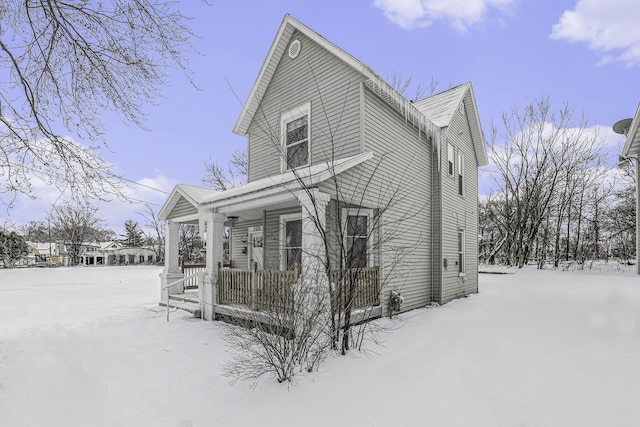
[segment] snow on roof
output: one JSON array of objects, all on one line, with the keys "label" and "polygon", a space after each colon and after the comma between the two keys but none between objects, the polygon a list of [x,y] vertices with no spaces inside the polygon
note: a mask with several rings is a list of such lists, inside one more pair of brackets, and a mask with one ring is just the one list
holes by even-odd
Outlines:
[{"label": "snow on roof", "polygon": [[468,82],[422,100],[415,103],[414,106],[438,126],[442,128],[448,127],[455,113],[460,105],[464,105],[472,136],[473,144],[479,166],[484,166],[488,164],[484,134],[481,127],[475,97],[473,93],[472,84]]},{"label": "snow on roof", "polygon": [[227,200],[273,188],[280,188],[284,191],[289,191],[291,187],[299,187],[301,182],[308,186],[312,186],[328,179],[332,176],[336,175],[368,160],[374,155],[370,151],[350,157],[336,160],[332,163],[328,162],[321,163],[257,180],[225,191],[215,192],[204,198],[200,203],[207,204]]},{"label": "snow on roof", "polygon": [[434,123],[441,128],[448,126],[455,112],[463,101],[464,96],[469,88],[470,84],[466,83],[429,97],[414,103],[415,107],[428,117]]}]

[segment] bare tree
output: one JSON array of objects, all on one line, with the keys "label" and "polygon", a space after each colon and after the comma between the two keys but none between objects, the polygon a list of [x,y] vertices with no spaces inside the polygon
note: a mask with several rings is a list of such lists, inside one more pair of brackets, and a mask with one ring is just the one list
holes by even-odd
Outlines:
[{"label": "bare tree", "polygon": [[[101,148],[105,145],[100,114],[105,110],[116,111],[123,120],[140,125],[144,122],[143,106],[160,95],[160,86],[166,82],[169,69],[176,66],[190,76],[185,53],[191,50],[190,38],[193,34],[173,0],[139,0],[124,2],[118,0],[71,2],[40,0],[29,1],[5,0],[0,7],[0,65],[11,80],[0,85],[0,167],[3,177],[0,182],[3,203],[11,205],[17,192],[30,195],[34,178],[73,192],[82,197],[99,197],[109,193],[121,194],[119,179],[101,156]],[[89,147],[75,142],[73,138],[92,142]]]},{"label": "bare tree", "polygon": [[[314,140],[328,148],[314,162],[315,167],[324,165],[329,176],[322,186],[333,195],[329,203],[317,199],[316,187],[310,185],[304,174],[306,167],[298,165],[296,156],[286,152],[281,142],[281,131],[279,121],[269,117],[261,108],[254,119],[265,140],[285,163],[297,182],[296,197],[303,197],[309,202],[303,204],[302,213],[312,228],[305,231],[319,236],[321,249],[317,252],[303,253],[301,249],[291,249],[286,261],[306,259],[284,316],[273,310],[259,311],[242,325],[250,328],[227,325],[227,342],[234,357],[225,367],[225,372],[234,378],[256,381],[265,373],[273,373],[279,381],[291,381],[295,369],[315,369],[330,350],[345,354],[353,348],[361,349],[364,339],[376,340],[378,326],[369,322],[373,312],[372,305],[380,305],[380,298],[388,292],[387,285],[392,279],[401,282],[403,278],[399,268],[415,264],[415,249],[428,237],[420,235],[411,237],[402,234],[400,230],[417,221],[416,217],[426,206],[417,206],[411,197],[414,177],[395,171],[390,165],[398,160],[393,158],[396,154],[391,149],[343,174],[336,164],[341,152],[344,130],[350,124],[341,111],[337,116],[330,115],[314,75],[319,108],[314,115],[314,122],[323,126],[322,135]],[[379,289],[367,289],[368,277],[376,276]],[[349,87],[344,92],[345,101],[353,88]],[[305,123],[295,131],[304,133]],[[369,264],[366,260],[375,260],[377,267]],[[419,128],[420,138],[428,139]],[[382,269],[384,276],[377,276]]]},{"label": "bare tree", "polygon": [[157,263],[164,263],[165,227],[164,221],[159,220],[156,211],[151,206],[147,204],[143,212],[138,212],[138,214],[142,216],[144,220],[144,225],[148,231],[143,231],[148,245],[152,247],[156,255],[156,259]]},{"label": "bare tree", "polygon": [[64,203],[62,206],[54,207],[50,215],[50,219],[52,226],[56,228],[64,241],[72,266],[78,263],[78,257],[84,243],[91,242],[98,240],[102,232],[102,226],[103,220],[97,217],[97,209],[86,202],[78,201],[70,201]]},{"label": "bare tree", "polygon": [[[548,97],[526,106],[523,111],[513,108],[510,115],[503,114],[501,129],[493,125],[489,156],[496,168],[494,176],[501,190],[497,197],[499,209],[495,211],[504,241],[502,248],[506,264],[514,263],[521,267],[529,261],[534,253],[544,258],[550,241],[554,239],[555,263],[557,267],[562,244],[568,258],[572,229],[575,237],[579,243],[585,207],[588,201],[584,198],[592,189],[601,184],[602,174],[598,172],[603,162],[602,141],[591,131],[585,118],[574,119],[572,110],[566,105],[557,111],[553,111]],[[541,240],[538,234],[543,230]]]},{"label": "bare tree", "polygon": [[405,78],[399,73],[395,72],[390,80],[390,84],[402,95],[413,101],[417,101],[434,94],[437,86],[439,82],[432,77],[429,83],[425,86],[419,83],[413,89],[413,96],[411,97],[407,96],[407,91],[412,87],[413,81],[412,77]]},{"label": "bare tree", "polygon": [[246,182],[248,171],[248,161],[246,151],[238,150],[233,153],[226,168],[222,166],[210,157],[209,162],[205,162],[205,176],[201,181],[206,185],[217,191],[224,191],[242,184]]}]

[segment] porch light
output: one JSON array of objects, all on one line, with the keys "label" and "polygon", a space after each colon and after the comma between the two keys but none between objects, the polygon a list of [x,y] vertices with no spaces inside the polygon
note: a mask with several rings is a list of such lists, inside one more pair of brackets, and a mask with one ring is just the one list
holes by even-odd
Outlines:
[{"label": "porch light", "polygon": [[227,222],[228,221],[232,223],[236,222],[238,220],[238,216],[228,216],[227,218]]}]

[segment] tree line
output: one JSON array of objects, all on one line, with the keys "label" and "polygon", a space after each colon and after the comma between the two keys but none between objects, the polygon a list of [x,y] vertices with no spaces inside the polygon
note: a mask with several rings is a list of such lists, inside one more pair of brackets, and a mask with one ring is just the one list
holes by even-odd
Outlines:
[{"label": "tree line", "polygon": [[548,97],[527,105],[523,110],[515,108],[502,116],[501,126],[492,126],[488,152],[493,168],[491,173],[496,185],[495,190],[482,199],[479,206],[480,240],[480,261],[491,264],[524,265],[535,261],[539,269],[548,266],[558,267],[564,262],[574,262],[581,265],[590,260],[616,258],[627,260],[635,253],[635,173],[630,168],[617,172],[608,168],[605,143],[583,117],[575,118],[573,110],[566,105],[554,111]]}]

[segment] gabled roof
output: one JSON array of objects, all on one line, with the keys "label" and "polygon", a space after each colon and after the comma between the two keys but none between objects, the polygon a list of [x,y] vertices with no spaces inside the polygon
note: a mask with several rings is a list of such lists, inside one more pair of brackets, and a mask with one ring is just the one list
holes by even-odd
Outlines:
[{"label": "gabled roof", "polygon": [[414,125],[418,126],[430,136],[437,132],[436,126],[432,123],[396,90],[368,66],[329,41],[289,15],[286,14],[279,29],[233,130],[235,134],[246,135],[250,124],[259,107],[261,101],[281,59],[285,53],[295,31],[299,32],[319,45],[359,73],[369,81],[369,87],[390,105],[410,120]]},{"label": "gabled roof", "polygon": [[626,140],[622,153],[622,156],[627,157],[636,155],[640,154],[640,104],[639,104],[636,111],[635,115],[632,120],[630,127],[627,133]]},{"label": "gabled roof", "polygon": [[270,196],[277,193],[290,193],[301,188],[301,184],[308,188],[312,187],[355,166],[365,162],[373,157],[373,153],[368,152],[337,160],[333,162],[325,162],[306,167],[261,179],[224,191],[216,191],[209,189],[181,184],[177,185],[158,214],[159,219],[166,220],[177,203],[182,199],[186,199],[194,208],[193,213],[198,212],[199,208],[209,205],[218,208]]},{"label": "gabled roof", "polygon": [[181,199],[185,199],[193,206],[196,211],[202,200],[216,191],[210,189],[199,187],[183,184],[178,184],[174,189],[161,209],[158,214],[158,219],[162,220],[166,220],[173,209]]},{"label": "gabled roof", "polygon": [[447,127],[469,88],[470,83],[466,83],[437,94],[428,97],[422,100],[415,102],[414,105],[439,127]]},{"label": "gabled roof", "polygon": [[464,104],[468,119],[477,160],[479,166],[484,166],[488,164],[484,135],[481,128],[475,97],[473,93],[472,84],[468,82],[422,100],[414,103],[415,107],[425,115],[440,128],[444,128],[449,126],[453,116],[461,104]]}]

